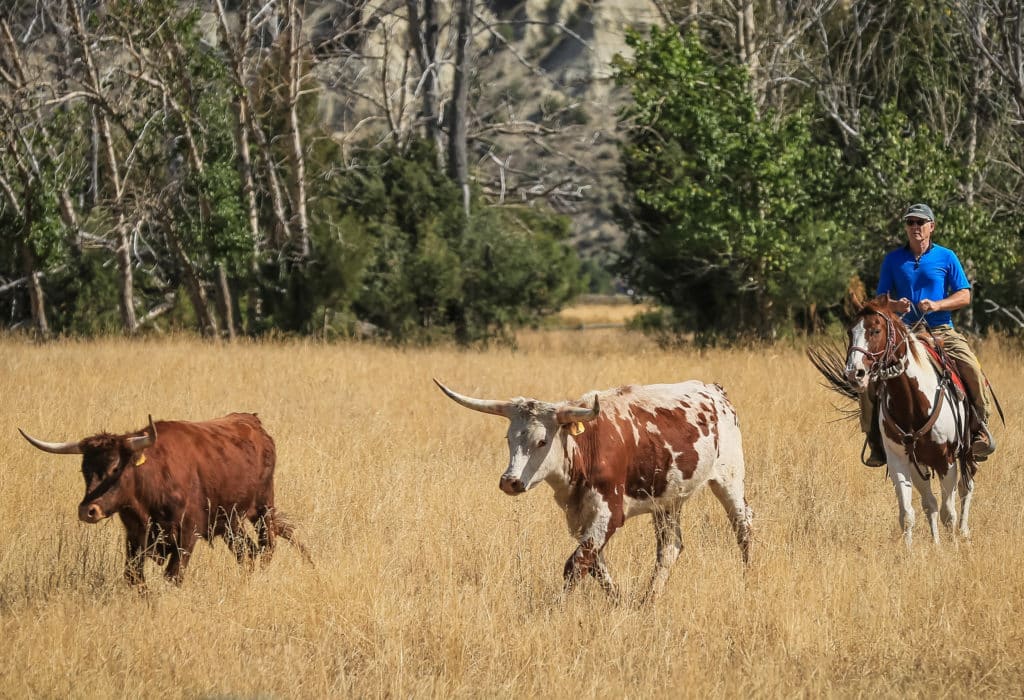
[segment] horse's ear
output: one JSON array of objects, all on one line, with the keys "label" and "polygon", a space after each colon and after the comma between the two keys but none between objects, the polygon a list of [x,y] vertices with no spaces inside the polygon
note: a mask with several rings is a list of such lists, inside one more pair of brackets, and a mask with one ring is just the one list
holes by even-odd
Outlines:
[{"label": "horse's ear", "polygon": [[850,315],[855,315],[863,308],[865,301],[865,287],[858,275],[853,275],[848,282],[846,299],[848,306],[854,312]]},{"label": "horse's ear", "polygon": [[890,308],[891,298],[888,292],[876,296],[871,302],[880,309],[887,312]]}]

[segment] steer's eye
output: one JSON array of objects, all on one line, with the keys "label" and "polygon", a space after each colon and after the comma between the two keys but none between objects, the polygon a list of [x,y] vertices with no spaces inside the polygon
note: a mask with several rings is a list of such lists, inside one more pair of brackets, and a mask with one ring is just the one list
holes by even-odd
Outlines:
[{"label": "steer's eye", "polygon": [[547,441],[546,439],[542,439],[537,442],[537,448],[541,448],[547,445]]}]

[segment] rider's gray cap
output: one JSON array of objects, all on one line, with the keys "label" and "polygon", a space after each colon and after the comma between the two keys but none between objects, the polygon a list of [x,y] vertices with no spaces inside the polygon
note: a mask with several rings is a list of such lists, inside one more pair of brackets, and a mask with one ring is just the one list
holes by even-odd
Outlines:
[{"label": "rider's gray cap", "polygon": [[931,208],[927,204],[920,203],[914,204],[907,209],[902,218],[904,220],[911,218],[919,218],[928,221],[934,221],[935,219]]}]

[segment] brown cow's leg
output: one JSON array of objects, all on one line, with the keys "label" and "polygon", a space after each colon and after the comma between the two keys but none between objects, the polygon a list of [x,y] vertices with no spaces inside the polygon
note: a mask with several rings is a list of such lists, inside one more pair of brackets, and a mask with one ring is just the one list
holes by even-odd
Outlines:
[{"label": "brown cow's leg", "polygon": [[177,537],[172,538],[172,544],[168,563],[165,572],[165,577],[172,581],[179,586],[183,580],[184,572],[188,565],[193,550],[198,540],[198,536],[193,527],[182,527]]},{"label": "brown cow's leg", "polygon": [[130,536],[126,538],[126,562],[124,572],[125,580],[132,585],[139,585],[144,584],[144,555],[142,545]]},{"label": "brown cow's leg", "polygon": [[274,515],[272,507],[266,506],[257,507],[257,513],[253,523],[257,531],[259,547],[261,551],[261,563],[266,566],[271,560],[276,542],[276,529],[274,523]]},{"label": "brown cow's leg", "polygon": [[253,567],[258,549],[257,545],[245,530],[246,519],[237,513],[233,513],[228,528],[223,536],[235,555],[237,562],[242,566],[246,566],[250,569]]},{"label": "brown cow's leg", "polygon": [[603,555],[603,551],[599,551],[596,555],[594,563],[590,570],[591,576],[595,578],[614,603],[620,603],[621,597],[618,588],[611,576]]},{"label": "brown cow's leg", "polygon": [[584,558],[583,547],[581,544],[567,560],[564,566],[563,573],[564,582],[563,589],[564,594],[570,593],[576,586],[584,573],[582,569],[582,562]]}]

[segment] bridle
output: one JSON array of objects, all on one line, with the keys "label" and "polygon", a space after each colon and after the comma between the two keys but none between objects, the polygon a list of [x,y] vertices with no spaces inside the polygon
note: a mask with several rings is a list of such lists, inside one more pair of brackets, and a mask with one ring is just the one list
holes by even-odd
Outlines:
[{"label": "bridle", "polygon": [[[859,352],[872,360],[872,364],[869,373],[872,379],[882,381],[900,376],[906,371],[908,364],[907,354],[909,350],[909,333],[904,333],[902,342],[898,344],[894,339],[896,328],[891,317],[876,311],[870,313],[873,313],[882,317],[886,324],[886,338],[884,347],[878,351],[872,352],[868,348],[857,345],[851,345],[847,354],[848,365],[854,352]],[[903,354],[897,354],[899,345],[903,345]]]}]

